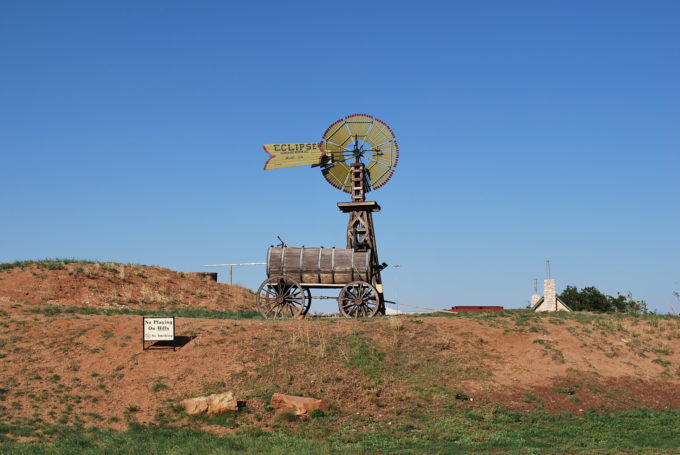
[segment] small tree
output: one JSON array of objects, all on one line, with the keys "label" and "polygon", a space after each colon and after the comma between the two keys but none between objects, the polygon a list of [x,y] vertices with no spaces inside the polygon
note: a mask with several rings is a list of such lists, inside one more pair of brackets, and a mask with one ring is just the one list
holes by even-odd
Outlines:
[{"label": "small tree", "polygon": [[609,296],[608,297],[610,300],[612,306],[616,312],[623,312],[633,314],[645,314],[649,312],[645,301],[641,300],[635,300],[630,292],[625,296],[617,293],[617,297],[616,298]]},{"label": "small tree", "polygon": [[605,313],[611,312],[615,312],[635,314],[644,314],[648,312],[646,304],[643,300],[635,300],[630,293],[623,295],[618,292],[616,297],[604,294],[594,287],[585,287],[580,290],[573,286],[567,286],[559,296],[562,301],[574,311],[589,311]]}]

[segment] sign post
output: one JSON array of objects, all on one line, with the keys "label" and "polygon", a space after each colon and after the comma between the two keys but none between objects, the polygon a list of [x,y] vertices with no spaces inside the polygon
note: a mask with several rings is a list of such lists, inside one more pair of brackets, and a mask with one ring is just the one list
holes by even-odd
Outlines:
[{"label": "sign post", "polygon": [[147,350],[146,342],[151,341],[172,341],[173,352],[176,350],[175,331],[175,316],[170,317],[143,317],[143,338],[142,342],[143,350]]}]

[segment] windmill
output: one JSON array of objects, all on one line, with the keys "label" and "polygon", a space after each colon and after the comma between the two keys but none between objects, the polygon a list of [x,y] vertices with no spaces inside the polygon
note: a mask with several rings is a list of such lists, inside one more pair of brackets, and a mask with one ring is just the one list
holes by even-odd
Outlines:
[{"label": "windmill", "polygon": [[367,114],[354,114],[338,120],[329,126],[318,143],[265,144],[263,148],[270,156],[264,167],[265,170],[307,165],[320,168],[323,177],[334,187],[351,195],[350,202],[338,202],[338,208],[349,217],[346,234],[346,248],[314,248],[281,246],[269,248],[267,255],[267,278],[259,288],[256,297],[258,309],[264,317],[304,317],[311,304],[311,288],[341,288],[338,298],[339,312],[347,317],[364,317],[384,313],[383,287],[380,272],[387,265],[379,262],[372,214],[381,210],[376,201],[366,201],[366,193],[379,188],[390,180],[398,163],[399,150],[394,133],[385,122]]}]

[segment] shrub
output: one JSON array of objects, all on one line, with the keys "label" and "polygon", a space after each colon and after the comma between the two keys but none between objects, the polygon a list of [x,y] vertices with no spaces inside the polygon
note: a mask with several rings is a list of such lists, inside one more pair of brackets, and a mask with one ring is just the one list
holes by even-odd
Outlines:
[{"label": "shrub", "polygon": [[151,387],[151,389],[153,392],[157,392],[168,388],[168,386],[160,381],[156,381]]},{"label": "shrub", "polygon": [[646,314],[648,311],[646,304],[643,300],[637,300],[633,299],[632,294],[623,295],[619,293],[615,297],[604,294],[594,287],[585,287],[580,290],[573,286],[567,286],[558,297],[574,311],[588,311],[606,313],[615,313]]},{"label": "shrub", "polygon": [[309,417],[313,419],[326,417],[325,416],[325,412],[320,409],[314,409],[309,413]]},{"label": "shrub", "polygon": [[278,423],[282,423],[293,422],[298,420],[298,418],[294,411],[290,410],[286,410],[279,412],[275,417],[275,422]]}]

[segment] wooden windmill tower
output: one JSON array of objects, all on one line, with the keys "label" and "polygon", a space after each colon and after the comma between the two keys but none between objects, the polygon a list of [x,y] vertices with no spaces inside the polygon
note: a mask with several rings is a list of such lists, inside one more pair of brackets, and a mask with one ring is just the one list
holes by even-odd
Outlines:
[{"label": "wooden windmill tower", "polygon": [[[358,285],[353,285],[332,279],[333,283],[321,283],[323,274],[327,273],[335,277],[343,266],[333,263],[322,267],[323,252],[319,250],[318,270],[309,271],[311,260],[303,264],[304,251],[300,252],[299,265],[281,264],[281,271],[295,269],[301,279],[316,272],[319,282],[298,283],[302,289],[315,287],[344,286],[338,298],[341,313],[347,316],[363,316],[384,313],[384,303],[382,283],[380,272],[386,265],[379,262],[373,219],[373,213],[381,210],[376,201],[365,201],[366,193],[381,187],[391,178],[397,165],[399,152],[394,133],[386,123],[367,114],[354,114],[336,121],[326,129],[319,143],[267,144],[263,148],[271,156],[264,166],[264,170],[305,165],[320,167],[322,174],[331,185],[351,195],[351,201],[338,203],[338,208],[349,216],[346,234],[346,250],[351,252],[352,259],[357,254],[368,257],[370,268],[368,272],[369,282]],[[284,284],[269,283],[270,288],[263,297],[264,302],[283,290]],[[367,295],[372,293],[367,284],[378,294],[377,308],[373,309],[372,302],[359,302]],[[303,309],[297,313],[302,314],[309,306],[309,302],[302,302]],[[353,314],[349,314],[354,307],[361,308]],[[285,252],[281,252],[282,262],[285,258]],[[278,300],[285,300],[284,296],[278,296]],[[371,307],[367,315],[366,304]],[[268,255],[268,264],[271,257],[271,249]],[[354,304],[348,304],[350,296]]]}]

